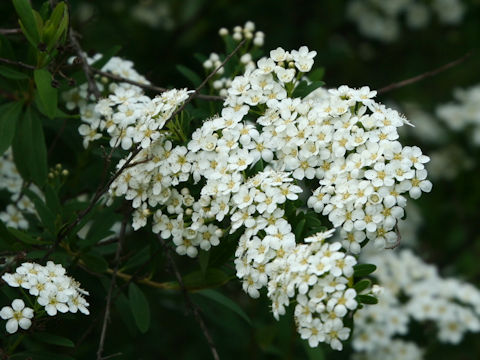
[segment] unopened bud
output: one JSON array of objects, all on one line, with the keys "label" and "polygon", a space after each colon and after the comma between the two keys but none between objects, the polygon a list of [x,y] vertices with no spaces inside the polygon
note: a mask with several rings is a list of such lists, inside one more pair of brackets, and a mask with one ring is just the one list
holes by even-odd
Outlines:
[{"label": "unopened bud", "polygon": [[228,35],[229,31],[228,33],[228,29],[224,28],[220,28],[219,31],[219,35],[223,37],[224,36]]}]

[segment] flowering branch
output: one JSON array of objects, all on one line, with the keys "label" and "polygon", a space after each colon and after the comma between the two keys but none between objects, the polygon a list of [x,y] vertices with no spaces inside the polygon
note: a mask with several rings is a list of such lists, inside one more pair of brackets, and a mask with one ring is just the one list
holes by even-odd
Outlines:
[{"label": "flowering branch", "polygon": [[76,37],[74,30],[70,28],[69,35],[70,41],[76,52],[79,59],[80,59],[83,71],[86,77],[88,85],[88,93],[94,95],[97,100],[101,98],[101,94],[98,88],[95,80],[92,75],[91,67],[88,64],[87,60],[81,47]]},{"label": "flowering branch", "polygon": [[177,267],[169,248],[166,244],[164,239],[159,235],[157,235],[160,243],[165,250],[167,258],[169,262],[171,268],[174,273],[179,285],[187,305],[192,311],[196,320],[201,328],[202,331],[209,345],[212,355],[215,360],[220,360],[217,350],[209,331],[205,324],[201,315],[198,307],[191,299],[185,286],[181,275]]},{"label": "flowering branch", "polygon": [[244,44],[246,40],[247,39],[243,39],[237,46],[224,60],[218,67],[207,76],[204,80],[195,90],[183,104],[183,105],[178,108],[172,115],[171,118],[173,118],[178,114],[185,108],[187,104],[193,100],[198,93],[208,82],[232,57]]},{"label": "flowering branch", "polygon": [[418,82],[422,80],[436,75],[458,65],[463,62],[472,55],[472,52],[469,52],[461,57],[440,67],[435,69],[402,81],[391,84],[382,88],[377,91],[378,94],[382,94],[398,88],[399,88]]},{"label": "flowering branch", "polygon": [[[114,74],[109,72],[103,71],[90,66],[91,71],[96,74],[106,77],[115,81],[128,83],[142,88],[147,90],[151,90],[160,93],[162,93],[169,90],[168,88],[160,87],[155,85],[147,84],[128,79]],[[222,101],[225,99],[221,96],[198,94],[198,93],[193,97],[200,99],[208,101]]]}]

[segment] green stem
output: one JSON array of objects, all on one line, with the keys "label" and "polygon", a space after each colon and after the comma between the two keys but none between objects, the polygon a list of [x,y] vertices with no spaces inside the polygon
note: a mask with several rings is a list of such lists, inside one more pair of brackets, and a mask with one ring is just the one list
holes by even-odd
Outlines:
[{"label": "green stem", "polygon": [[15,349],[19,346],[25,336],[25,334],[21,334],[21,335],[17,337],[16,341],[10,346],[7,352],[8,354],[12,354]]}]

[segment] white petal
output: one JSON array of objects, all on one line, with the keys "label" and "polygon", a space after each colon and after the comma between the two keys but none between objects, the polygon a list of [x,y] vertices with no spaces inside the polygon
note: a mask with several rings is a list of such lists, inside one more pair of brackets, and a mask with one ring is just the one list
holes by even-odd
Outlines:
[{"label": "white petal", "polygon": [[14,299],[12,303],[12,308],[16,311],[21,311],[25,306],[24,301],[20,299]]},{"label": "white petal", "polygon": [[34,314],[33,309],[32,309],[28,307],[27,307],[23,309],[22,314],[23,317],[29,319],[33,318]]},{"label": "white petal", "polygon": [[5,320],[9,319],[13,317],[13,309],[11,307],[7,306],[6,306],[2,308],[0,312],[0,317]]},{"label": "white petal", "polygon": [[10,319],[6,324],[6,328],[7,332],[11,334],[16,332],[18,329],[18,323],[16,319]]},{"label": "white petal", "polygon": [[19,325],[22,329],[27,330],[29,327],[30,329],[31,324],[31,320],[26,318],[22,318],[21,320],[20,318]]}]

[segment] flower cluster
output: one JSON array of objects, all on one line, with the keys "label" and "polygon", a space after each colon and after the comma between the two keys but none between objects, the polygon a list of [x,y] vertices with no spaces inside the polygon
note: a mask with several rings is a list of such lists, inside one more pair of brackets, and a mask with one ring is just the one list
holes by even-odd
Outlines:
[{"label": "flower cluster", "polygon": [[[248,41],[241,52],[238,72],[242,73],[249,69],[255,68],[255,64],[254,60],[257,56],[260,47],[263,46],[264,40],[264,33],[260,31],[253,33],[255,29],[255,24],[249,20],[244,27],[238,26],[234,27],[233,32],[232,39],[238,42],[244,38],[248,40],[253,39],[251,47]],[[232,78],[228,76],[222,76],[224,73],[224,68],[220,68],[214,76],[212,82],[213,90],[220,95],[226,97],[228,94],[228,89],[231,86]],[[202,63],[205,70],[210,72],[218,68],[221,64],[220,56],[214,52]],[[220,36],[225,39],[229,38],[229,31],[225,28],[223,28],[218,31]]]},{"label": "flower cluster", "polygon": [[[307,339],[310,346],[315,348],[321,341],[329,344],[333,349],[342,350],[343,346],[341,342],[349,337],[350,329],[344,325],[344,318],[348,312],[357,308],[356,291],[348,285],[353,273],[353,267],[356,263],[355,258],[342,252],[340,242],[328,243],[323,240],[331,236],[332,230],[304,238],[305,244],[295,244],[295,237],[288,222],[284,218],[279,218],[265,229],[265,236],[258,234],[252,237],[242,235],[236,254],[235,263],[238,277],[243,279],[243,289],[253,297],[259,297],[258,288],[267,287],[267,296],[271,299],[273,315],[277,319],[284,314],[293,297],[296,303],[294,313],[297,329],[303,339]],[[259,217],[256,221],[262,221]]]},{"label": "flower cluster", "polygon": [[[111,94],[93,107],[93,113],[100,114],[93,128],[110,129],[111,147],[120,142],[128,150],[135,142],[141,151],[131,153],[116,165],[122,169],[128,160],[137,165],[127,167],[112,184],[109,191],[111,197],[122,197],[133,202],[133,229],[144,227],[151,216],[153,232],[166,239],[172,238],[178,253],[195,257],[200,249],[207,250],[219,244],[226,233],[239,232],[240,238],[235,260],[236,270],[246,292],[253,297],[259,296],[260,289],[267,288],[275,318],[282,315],[293,297],[298,302],[296,318],[300,333],[313,346],[325,341],[337,350],[350,333],[342,318],[357,307],[356,292],[348,285],[356,259],[345,252],[358,253],[362,242],[367,238],[382,246],[396,240],[395,225],[404,214],[406,199],[402,194],[407,193],[415,199],[432,188],[423,165],[429,160],[418,147],[403,147],[398,140],[397,128],[408,122],[396,112],[374,101],[375,92],[366,87],[357,90],[344,86],[329,91],[318,89],[307,96],[296,94],[297,89],[307,83],[303,78],[313,68],[316,52],[303,47],[289,52],[279,48],[246,69],[244,75],[235,77],[226,91],[227,96],[220,114],[204,121],[192,134],[187,146],[173,143],[167,132],[160,132],[168,116],[158,116],[157,105],[164,107],[168,102],[164,98],[148,99],[141,90],[110,84]],[[301,184],[310,192],[308,207],[328,218],[335,228],[342,228],[343,243],[324,243],[330,232],[298,240],[286,214],[287,205],[298,199],[303,190]],[[187,91],[172,90],[171,110],[187,96]],[[128,134],[135,130],[136,137]]]},{"label": "flower cluster", "polygon": [[76,313],[79,311],[85,314],[89,315],[88,303],[83,296],[89,293],[81,288],[80,284],[71,277],[66,274],[66,270],[61,265],[48,261],[45,266],[34,263],[24,263],[16,269],[14,273],[6,273],[1,277],[9,286],[28,290],[29,294],[35,297],[38,304],[44,307],[46,313],[50,316],[54,316],[59,312],[64,313],[69,312]]},{"label": "flower cluster", "polygon": [[[263,46],[264,42],[264,38],[265,34],[261,31],[255,31],[255,24],[251,21],[247,21],[244,26],[236,26],[233,28],[233,32],[232,36],[233,40],[240,42],[240,41],[244,39],[251,40],[255,46],[259,47]],[[228,29],[222,27],[219,31],[219,35],[223,37],[228,35],[229,33]]]},{"label": "flower cluster", "polygon": [[387,42],[393,41],[399,37],[401,30],[401,19],[404,18],[408,27],[412,29],[417,29],[426,27],[430,21],[430,17],[435,13],[439,22],[450,25],[459,23],[462,19],[465,12],[465,7],[461,0],[436,0],[432,1],[400,0],[391,0],[387,1],[377,0],[351,0],[348,4],[347,12],[348,16],[357,26],[359,30],[364,36]]},{"label": "flower cluster", "polygon": [[[11,195],[12,204],[7,205],[6,210],[0,213],[0,219],[6,226],[18,229],[27,229],[29,225],[23,213],[36,213],[34,205],[27,196],[22,195],[22,188],[23,180],[16,167],[13,158],[11,147],[2,155],[0,155],[0,190],[6,189]],[[35,185],[31,184],[29,189],[38,193],[40,192]]]},{"label": "flower cluster", "polygon": [[[442,279],[434,266],[426,264],[409,250],[377,254],[368,256],[363,260],[377,264],[377,270],[374,274],[382,288],[378,297],[379,303],[374,307],[366,307],[356,312],[354,317],[355,325],[355,331],[353,335],[353,349],[364,354],[360,358],[365,358],[370,360],[395,358],[408,360],[415,359],[422,359],[422,351],[415,343],[393,340],[397,336],[401,336],[407,334],[409,324],[411,320],[435,323],[438,329],[438,340],[442,342],[456,344],[461,341],[466,332],[480,332],[480,291],[471,285],[452,278]],[[406,349],[401,352],[396,351],[400,348]],[[392,343],[397,344],[393,348]]]},{"label": "flower cluster", "polygon": [[[96,104],[88,102],[87,89],[85,84],[64,94],[67,109],[73,110],[78,106],[83,123],[78,129],[83,138],[83,146],[88,148],[89,142],[102,138],[102,133],[107,132],[110,139],[110,146],[115,147],[121,146],[122,149],[127,150],[134,146],[147,147],[162,135],[162,129],[166,122],[181,103],[188,98],[189,91],[172,89],[163,93],[153,99],[145,95],[140,87],[123,82],[119,83],[112,82],[105,88],[101,82],[108,83],[108,79],[104,78],[97,85],[107,97],[103,98]],[[127,79],[142,83],[148,83],[143,76],[139,75],[133,68],[133,62],[114,57],[105,64],[102,70]],[[99,57],[93,57],[88,61],[92,63]]]},{"label": "flower cluster", "polygon": [[436,114],[449,128],[455,131],[469,130],[472,134],[472,141],[476,146],[480,145],[480,84],[467,89],[455,89],[454,96],[457,102],[444,104],[437,107]]}]

